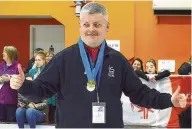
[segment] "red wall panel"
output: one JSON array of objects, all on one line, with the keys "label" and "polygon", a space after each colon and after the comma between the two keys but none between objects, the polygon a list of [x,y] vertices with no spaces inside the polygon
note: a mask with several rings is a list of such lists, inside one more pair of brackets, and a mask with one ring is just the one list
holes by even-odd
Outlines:
[{"label": "red wall panel", "polygon": [[[1,54],[3,51],[3,47],[6,46],[14,46],[18,49],[19,53],[19,57],[18,59],[23,66],[23,67],[27,67],[28,59],[29,61],[30,41],[30,25],[60,25],[61,23],[54,19],[0,19],[0,50]],[[0,56],[0,61],[2,61],[2,56]]]}]

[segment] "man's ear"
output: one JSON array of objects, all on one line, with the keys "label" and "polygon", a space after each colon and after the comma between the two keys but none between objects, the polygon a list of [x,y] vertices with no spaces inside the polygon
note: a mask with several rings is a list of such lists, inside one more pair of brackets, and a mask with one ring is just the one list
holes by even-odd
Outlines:
[{"label": "man's ear", "polygon": [[109,31],[109,27],[110,25],[108,21],[107,28],[107,33]]}]

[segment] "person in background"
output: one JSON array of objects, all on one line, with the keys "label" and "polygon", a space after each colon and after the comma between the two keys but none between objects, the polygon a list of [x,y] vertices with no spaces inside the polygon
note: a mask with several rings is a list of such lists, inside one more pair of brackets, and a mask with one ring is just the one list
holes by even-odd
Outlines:
[{"label": "person in background", "polygon": [[146,63],[146,74],[157,74],[156,67],[156,63],[154,59],[149,59]]},{"label": "person in background", "polygon": [[153,59],[151,59],[147,61],[146,64],[146,74],[157,74],[157,75],[150,77],[152,76],[148,76],[148,79],[147,80],[152,82],[155,83],[155,82],[164,78],[170,76],[170,71],[166,70],[162,71],[164,72],[157,73],[156,69],[157,69],[155,60]]},{"label": "person in background", "polygon": [[37,67],[34,68],[29,70],[29,77],[26,79],[31,80],[37,79],[36,78],[42,71],[45,67],[47,63],[46,60],[46,55],[44,51],[41,51],[37,52],[37,53],[35,57],[35,66]]},{"label": "person in background", "polygon": [[[170,76],[170,72],[167,70],[164,71],[158,74],[157,73],[156,68],[156,63],[154,59],[151,59],[146,62],[146,72],[144,72],[142,66],[143,68],[143,64],[141,60],[141,59],[138,58],[134,60],[137,60],[133,62],[132,65],[134,69],[137,76],[141,78],[142,78],[147,81],[151,81],[152,83],[156,83],[157,80],[160,80],[166,77]],[[157,74],[157,75],[153,76],[150,76],[153,74]],[[149,75],[146,75],[147,74]]]},{"label": "person in background", "polygon": [[53,51],[48,51],[46,54],[46,62],[49,63],[49,62],[54,56],[55,55]]},{"label": "person in background", "polygon": [[137,58],[133,60],[132,65],[133,68],[137,76],[146,80],[149,81],[149,79],[147,75],[145,73],[143,69],[143,61],[139,58]]},{"label": "person in background", "polygon": [[143,69],[143,61],[139,58],[137,58],[133,60],[132,65],[133,68],[136,72],[137,70],[140,71],[144,72]]},{"label": "person in background", "polygon": [[185,62],[179,67],[178,71],[179,75],[190,75],[191,73],[191,69],[192,63],[191,62],[191,58],[190,56],[189,62]]},{"label": "person in background", "polygon": [[18,94],[18,107],[16,111],[16,120],[19,128],[24,128],[24,125],[26,121],[29,124],[30,128],[36,128],[36,124],[39,123],[43,123],[45,121],[47,112],[48,112],[47,105],[47,100],[38,101],[34,101],[29,99],[28,98],[23,96],[20,94]]},{"label": "person in background", "polygon": [[[56,96],[55,95],[50,98],[48,100],[49,114],[48,113],[49,118],[49,122],[50,124],[55,123],[55,117],[56,103]],[[49,62],[54,56],[54,52],[52,51],[48,51],[46,54],[46,60],[48,64]]]},{"label": "person in background", "polygon": [[[179,114],[179,118],[180,128],[191,128],[191,108],[192,108],[190,105],[188,108]],[[185,62],[179,67],[178,71],[179,75],[191,75],[191,64],[192,66],[191,60],[191,56],[189,59],[189,62]]]},{"label": "person in background", "polygon": [[37,54],[37,52],[41,51],[45,51],[41,48],[36,48],[33,52],[33,58],[30,59],[28,63],[28,66],[24,72],[26,75],[28,73],[30,69],[32,69],[35,61],[35,57]]},{"label": "person in background", "polygon": [[143,61],[139,58],[137,58],[133,60],[132,65],[133,68],[137,76],[146,80],[149,81],[149,79],[147,75],[145,73],[143,69]]},{"label": "person in background", "polygon": [[5,46],[2,53],[4,62],[0,63],[0,121],[9,122],[15,121],[15,112],[17,108],[17,100],[18,102],[17,90],[12,89],[10,86],[10,75],[14,74],[18,74],[18,68],[17,70],[18,65],[20,65],[17,59],[18,59],[18,55],[17,48],[16,48],[13,46]]},{"label": "person in background", "polygon": [[[18,102],[18,106],[19,106],[16,111],[16,118],[18,125],[19,128],[24,128],[24,124],[26,120],[31,128],[36,128],[36,124],[44,122],[46,118],[46,114],[48,113],[47,106],[47,100],[38,101],[32,100],[30,100],[26,97],[19,94]],[[44,52],[43,51],[38,51],[35,57],[35,60],[36,68],[31,69],[29,72],[29,74],[30,76],[25,79],[32,80],[34,80],[41,72],[44,68],[46,64],[46,56]]]}]

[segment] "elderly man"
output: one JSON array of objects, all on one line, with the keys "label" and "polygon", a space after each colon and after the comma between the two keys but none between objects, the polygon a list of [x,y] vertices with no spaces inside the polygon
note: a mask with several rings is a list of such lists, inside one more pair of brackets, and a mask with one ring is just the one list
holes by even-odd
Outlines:
[{"label": "elderly man", "polygon": [[67,127],[80,128],[95,128],[99,127],[108,128],[117,128],[124,127],[122,116],[122,105],[120,99],[123,92],[130,98],[131,102],[140,106],[148,108],[163,109],[174,106],[177,107],[181,107],[186,101],[185,97],[179,94],[180,86],[172,96],[166,93],[160,93],[154,89],[150,89],[142,83],[135,73],[132,67],[124,56],[120,53],[107,46],[105,39],[107,33],[109,29],[108,17],[106,9],[104,6],[94,2],[90,2],[83,7],[80,14],[80,37],[77,44],[65,49],[56,55],[43,71],[34,81],[24,80],[23,73],[19,65],[20,75],[13,75],[11,79],[11,87],[14,89],[19,89],[20,93],[33,99],[37,99],[38,100],[50,97],[57,93],[56,122],[56,127],[61,128]]}]

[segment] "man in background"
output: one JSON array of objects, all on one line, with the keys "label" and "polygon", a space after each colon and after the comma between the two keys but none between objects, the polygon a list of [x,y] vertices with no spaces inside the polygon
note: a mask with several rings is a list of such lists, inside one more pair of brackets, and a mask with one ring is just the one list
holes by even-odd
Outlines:
[{"label": "man in background", "polygon": [[[183,128],[191,128],[191,106],[188,107],[188,108],[181,113],[180,112],[179,117],[180,127]],[[184,62],[180,67],[178,70],[178,73],[181,75],[190,75],[191,73],[191,64],[192,66],[191,61],[192,63],[191,58],[190,56],[189,62]]]}]

